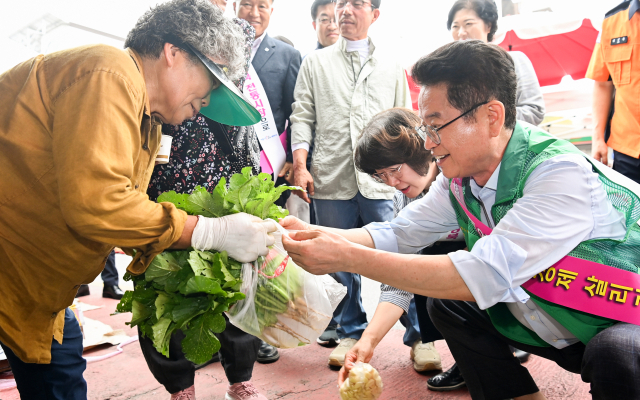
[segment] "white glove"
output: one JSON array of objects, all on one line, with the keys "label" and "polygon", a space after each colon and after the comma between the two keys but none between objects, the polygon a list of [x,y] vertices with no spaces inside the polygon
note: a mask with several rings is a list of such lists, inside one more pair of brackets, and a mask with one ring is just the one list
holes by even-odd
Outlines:
[{"label": "white glove", "polygon": [[227,251],[229,257],[241,262],[253,262],[260,256],[266,256],[269,252],[268,247],[273,245],[276,239],[268,233],[276,231],[277,227],[274,221],[264,221],[257,217],[244,213],[240,213],[218,218],[210,218],[199,216],[191,238],[191,246],[199,250],[208,250]]}]

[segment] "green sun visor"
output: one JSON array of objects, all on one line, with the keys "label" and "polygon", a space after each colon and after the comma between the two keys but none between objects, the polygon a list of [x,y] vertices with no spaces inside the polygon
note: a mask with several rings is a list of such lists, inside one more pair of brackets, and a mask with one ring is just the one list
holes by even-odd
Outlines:
[{"label": "green sun visor", "polygon": [[227,77],[223,70],[215,63],[187,43],[173,43],[190,51],[198,57],[217,79],[221,82],[220,86],[211,92],[210,101],[209,106],[201,108],[200,113],[209,118],[224,125],[235,126],[249,126],[258,123],[262,117],[260,113],[233,83]]}]

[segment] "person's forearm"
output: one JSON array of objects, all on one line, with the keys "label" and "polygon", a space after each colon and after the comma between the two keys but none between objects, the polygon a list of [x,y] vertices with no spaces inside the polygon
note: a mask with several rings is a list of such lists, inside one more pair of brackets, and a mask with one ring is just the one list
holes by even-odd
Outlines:
[{"label": "person's forearm", "polygon": [[193,232],[198,221],[198,217],[194,216],[188,216],[186,222],[179,240],[174,243],[170,248],[173,249],[185,249],[191,246],[191,240]]},{"label": "person's forearm", "polygon": [[394,304],[386,302],[380,302],[377,307],[374,316],[362,335],[361,340],[368,340],[371,344],[374,349],[378,344],[391,329],[403,314],[404,310],[400,307]]},{"label": "person's forearm", "polygon": [[613,82],[609,81],[603,82],[595,81],[594,83],[592,111],[594,126],[592,140],[595,141],[604,141],[605,131],[608,122],[614,88]]},{"label": "person's forearm", "polygon": [[302,168],[305,170],[307,169],[306,164],[307,159],[308,155],[308,151],[305,149],[298,149],[294,151],[293,152],[293,161],[294,171]]},{"label": "person's forearm", "polygon": [[411,255],[392,253],[366,248],[362,246],[352,246],[344,255],[344,271],[356,273],[408,292],[434,298],[469,301],[476,301],[451,260],[447,255]]},{"label": "person's forearm", "polygon": [[351,242],[364,246],[368,248],[375,249],[375,244],[371,236],[367,230],[363,228],[346,229],[342,229],[319,226],[320,225],[311,225],[311,229],[315,229],[330,232],[341,236],[345,238]]}]

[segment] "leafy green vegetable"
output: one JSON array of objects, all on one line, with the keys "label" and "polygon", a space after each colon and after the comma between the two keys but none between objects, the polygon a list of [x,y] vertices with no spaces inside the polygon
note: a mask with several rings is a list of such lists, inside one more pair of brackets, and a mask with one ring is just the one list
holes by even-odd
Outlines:
[{"label": "leafy green vegetable", "polygon": [[[178,328],[186,334],[181,346],[187,358],[198,365],[206,362],[220,349],[220,343],[215,335],[225,330],[226,322],[222,314],[237,302],[244,299],[245,295],[240,292],[242,263],[228,257],[225,251],[221,253],[190,249],[186,251],[166,251],[157,256],[144,274],[137,276],[126,274],[125,279],[134,281],[135,291],[127,291],[117,306],[117,312],[132,312],[131,326],[139,326],[142,334],[152,340],[157,351],[169,358],[169,339]],[[299,190],[299,188],[284,186],[276,187],[269,174],[253,175],[250,166],[231,177],[228,188],[226,180],[222,178],[211,194],[198,185],[191,194],[180,194],[173,191],[164,193],[158,197],[158,202],[170,202],[188,214],[209,217],[220,217],[240,212],[244,212],[263,218],[281,219],[289,213],[274,203],[285,190]],[[278,303],[271,308],[283,309]]]}]

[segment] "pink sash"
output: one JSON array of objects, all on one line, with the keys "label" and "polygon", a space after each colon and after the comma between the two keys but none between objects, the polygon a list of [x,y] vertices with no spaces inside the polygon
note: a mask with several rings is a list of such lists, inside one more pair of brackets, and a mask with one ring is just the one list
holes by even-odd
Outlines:
[{"label": "pink sash", "polygon": [[[523,284],[522,288],[543,299],[575,310],[619,321],[640,325],[640,275],[635,273],[598,263],[569,256],[565,257],[544,271],[539,273]],[[492,230],[470,213],[464,202],[461,179],[457,178],[451,181],[451,191],[481,237],[491,234]]]}]

